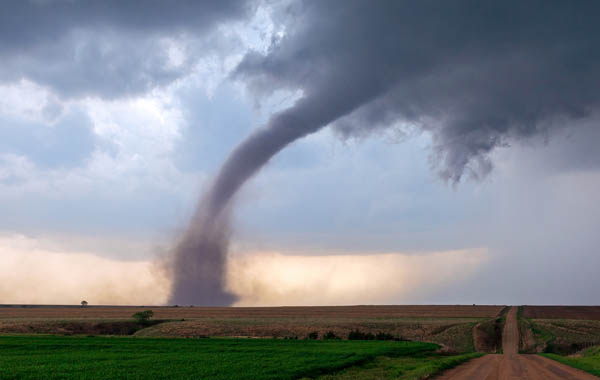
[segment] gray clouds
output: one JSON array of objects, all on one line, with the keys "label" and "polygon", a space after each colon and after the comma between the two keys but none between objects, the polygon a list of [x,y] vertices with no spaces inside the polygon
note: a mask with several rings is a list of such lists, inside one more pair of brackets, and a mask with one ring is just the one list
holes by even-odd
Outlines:
[{"label": "gray clouds", "polygon": [[[496,147],[507,143],[510,139],[534,136],[587,115],[600,102],[600,54],[594,49],[599,41],[594,12],[600,8],[593,3],[578,5],[560,2],[483,2],[479,1],[445,2],[430,1],[408,2],[392,1],[373,3],[358,0],[346,2],[322,1],[295,3],[280,13],[287,33],[274,42],[265,54],[249,52],[235,71],[234,77],[242,79],[258,94],[268,94],[280,89],[302,90],[303,94],[293,106],[273,115],[264,127],[253,132],[231,152],[199,206],[188,231],[174,253],[174,285],[170,300],[225,304],[232,299],[223,289],[224,265],[228,247],[231,201],[242,186],[279,152],[292,142],[331,124],[341,133],[347,135],[362,134],[399,122],[408,122],[432,133],[435,145],[434,159],[441,164],[440,176],[456,184],[467,170],[474,176],[487,173],[492,167],[487,155]],[[207,295],[194,289],[210,289]]]},{"label": "gray clouds", "polygon": [[[490,154],[497,147],[541,136],[562,136],[584,124],[592,129],[587,140],[565,145],[566,167],[600,166],[596,146],[600,75],[599,33],[595,18],[600,6],[593,2],[518,1],[388,1],[316,1],[260,4],[274,7],[275,30],[284,29],[267,50],[248,52],[233,75],[257,94],[269,95],[282,88],[303,94],[293,106],[273,115],[266,125],[254,131],[232,151],[200,205],[191,224],[174,250],[173,268],[176,273],[171,303],[229,304],[236,298],[223,289],[227,249],[229,245],[231,200],[242,185],[291,142],[329,125],[343,138],[360,137],[392,127],[414,126],[433,137],[433,160],[444,179],[456,183],[468,173],[478,177],[491,170]],[[170,109],[184,108],[152,127],[144,117],[126,118],[131,108],[105,106],[141,95],[184,78],[199,67],[203,57],[220,54],[237,56],[248,46],[238,46],[222,25],[250,18],[255,6],[246,2],[70,1],[4,2],[0,6],[0,84],[34,82],[56,100],[41,111],[46,124],[4,117],[0,130],[0,152],[27,158],[43,169],[79,165],[99,146],[88,118],[64,115],[77,104],[95,102],[99,96],[105,114],[124,116],[120,119],[89,113],[100,136],[113,136],[123,149],[115,161],[100,153],[94,170],[101,172],[98,183],[105,184],[119,172],[128,180],[142,173],[155,180],[157,165],[174,173],[157,179],[157,188],[185,188],[180,171],[211,170],[230,146],[246,133],[252,117],[248,111],[229,111],[243,106],[218,93],[213,101],[199,102],[192,90],[188,101],[157,100],[139,112],[156,112],[159,119]],[[408,218],[390,234],[389,246],[420,238],[403,225],[430,228],[442,217],[428,199],[410,209],[387,206],[373,190],[368,190],[358,202],[374,201],[373,220]],[[103,210],[106,225],[144,224],[123,214],[126,207],[138,207],[145,220],[168,219],[172,214],[163,210],[164,218],[153,217],[164,193],[132,180],[127,201],[149,193],[147,201],[114,207],[120,212],[108,212],[105,204],[115,205],[114,188],[128,187],[115,181],[116,186],[106,186]],[[396,165],[391,175],[403,176],[422,167],[397,164],[383,156],[372,165]],[[455,209],[446,216],[448,224],[456,224],[457,215],[465,215],[450,195],[437,204]],[[336,211],[321,192],[313,191],[315,199],[305,198],[311,207]],[[466,236],[474,230],[465,227],[461,235],[452,233],[451,245],[470,244]],[[384,182],[380,194],[396,191],[395,182],[383,177],[370,180]],[[69,209],[85,210],[100,217],[87,198]],[[205,136],[207,125],[228,129],[213,140]],[[216,111],[228,113],[202,125],[196,122]],[[151,139],[125,130],[129,127],[152,131]],[[348,233],[348,221],[342,221],[338,241]],[[343,192],[339,180],[325,183]],[[180,142],[173,153],[170,146],[181,132]],[[322,221],[323,234],[331,234],[332,228]],[[338,210],[354,213],[357,208],[340,206]],[[150,145],[157,150],[148,156],[143,154]],[[76,187],[73,192],[86,193],[87,186]],[[400,205],[406,200],[400,198],[387,204]],[[426,186],[417,186],[415,191],[422,195]],[[304,223],[315,223],[310,217],[304,217]]]},{"label": "gray clouds", "polygon": [[141,2],[127,1],[3,1],[0,8],[0,82],[13,82],[25,78],[50,88],[65,97],[96,96],[107,98],[143,93],[157,86],[168,84],[187,73],[198,57],[198,51],[193,51],[190,58],[173,66],[170,59],[167,39],[189,38],[195,41],[194,49],[202,49],[203,53],[218,49],[220,34],[217,28],[221,23],[242,18],[249,14],[251,7],[245,1],[186,1],[166,2],[153,0]]},{"label": "gray clouds", "polygon": [[491,150],[512,140],[546,133],[569,125],[570,121],[588,116],[600,100],[600,34],[595,20],[600,8],[596,2],[588,1],[574,3],[555,1],[504,2],[480,1],[441,2],[431,1],[408,2],[398,1],[371,3],[361,1],[337,2],[307,2],[280,11],[280,21],[287,26],[286,35],[274,43],[267,54],[249,53],[239,67],[236,76],[245,79],[256,93],[269,93],[278,88],[302,89],[305,97],[316,103],[326,103],[339,110],[331,119],[336,130],[344,136],[357,136],[400,122],[415,124],[432,133],[434,140],[434,157],[443,178],[456,182],[468,171],[475,175],[485,174],[492,167],[487,157]]}]

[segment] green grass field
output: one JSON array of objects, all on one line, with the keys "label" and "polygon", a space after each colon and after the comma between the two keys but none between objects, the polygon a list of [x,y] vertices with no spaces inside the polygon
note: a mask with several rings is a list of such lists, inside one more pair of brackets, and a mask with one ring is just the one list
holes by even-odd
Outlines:
[{"label": "green grass field", "polygon": [[594,347],[585,351],[582,356],[563,356],[555,354],[541,354],[544,356],[562,363],[582,370],[588,372],[597,376],[600,376],[600,347]]},{"label": "green grass field", "polygon": [[[430,343],[374,341],[321,341],[258,339],[171,339],[159,338],[30,336],[0,336],[0,379],[102,378],[121,379],[199,378],[222,379],[296,379],[304,377],[314,378],[334,373],[353,366],[363,366],[380,358],[416,358],[405,363],[413,369],[419,365],[424,366],[447,357],[438,357],[432,352],[438,347]],[[402,370],[402,364],[398,361],[396,370]]]}]

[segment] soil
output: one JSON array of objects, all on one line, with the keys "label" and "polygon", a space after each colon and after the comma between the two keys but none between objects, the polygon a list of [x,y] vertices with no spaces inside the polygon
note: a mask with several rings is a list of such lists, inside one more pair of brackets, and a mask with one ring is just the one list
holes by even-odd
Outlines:
[{"label": "soil", "polygon": [[129,319],[133,313],[148,309],[153,310],[155,319],[232,318],[370,318],[492,318],[497,316],[503,311],[503,306],[473,305],[422,305],[342,306],[296,307],[229,307],[151,306],[91,306],[83,307],[79,306],[25,305],[0,305],[0,320],[9,319],[85,319]]},{"label": "soil", "polygon": [[473,330],[473,338],[475,351],[480,352],[493,353],[497,353],[500,351],[502,342],[502,336],[503,318],[495,318],[477,324]]},{"label": "soil", "polygon": [[600,320],[600,306],[524,306],[523,315],[525,318],[536,319],[572,319],[595,320]]},{"label": "soil", "polygon": [[82,321],[16,321],[0,321],[0,333],[9,334],[46,334],[69,335],[131,335],[142,329],[165,322],[161,320],[151,320],[144,324],[140,324],[133,321],[112,321],[104,322]]}]

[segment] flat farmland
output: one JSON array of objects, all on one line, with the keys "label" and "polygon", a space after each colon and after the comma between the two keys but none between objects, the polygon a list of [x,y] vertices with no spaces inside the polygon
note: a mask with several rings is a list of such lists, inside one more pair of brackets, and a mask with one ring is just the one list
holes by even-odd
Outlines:
[{"label": "flat farmland", "polygon": [[[133,335],[147,337],[248,337],[304,339],[313,333],[321,340],[328,334],[345,340],[353,330],[368,334],[386,333],[397,339],[438,343],[454,352],[474,352],[473,330],[477,324],[494,319],[502,313],[504,306],[442,306],[403,306],[286,307],[152,307],[90,306],[86,307],[32,306],[0,306],[0,333],[11,334],[108,335]],[[152,326],[132,326],[132,314],[147,309],[154,311],[154,320],[163,322]]]},{"label": "flat farmland", "polygon": [[585,320],[600,320],[600,306],[523,306],[523,317],[530,319],[562,319]]},{"label": "flat farmland", "polygon": [[[213,379],[288,379],[311,378],[332,373],[382,357],[403,358],[412,362],[402,367],[405,372],[419,370],[417,374],[434,366],[434,371],[447,367],[447,358],[435,355],[436,346],[428,343],[404,342],[324,341],[254,339],[136,339],[129,337],[77,337],[20,335],[0,337],[0,379],[64,379],[68,378],[87,379],[188,379],[192,378]],[[471,357],[464,355],[453,360],[463,361]],[[418,377],[410,376],[411,380]]]},{"label": "flat farmland", "polygon": [[523,318],[520,322],[521,336],[521,351],[526,352],[536,352],[555,353],[565,355],[574,354],[586,349],[600,344],[600,307],[596,306],[523,306],[521,313]]},{"label": "flat farmland", "polygon": [[85,307],[73,306],[13,305],[0,305],[0,320],[13,319],[128,319],[132,314],[141,310],[152,309],[156,319],[180,319],[217,318],[492,318],[499,315],[505,306],[442,305],[352,306],[278,307],[197,307],[181,306],[177,307],[169,306],[89,306]]}]

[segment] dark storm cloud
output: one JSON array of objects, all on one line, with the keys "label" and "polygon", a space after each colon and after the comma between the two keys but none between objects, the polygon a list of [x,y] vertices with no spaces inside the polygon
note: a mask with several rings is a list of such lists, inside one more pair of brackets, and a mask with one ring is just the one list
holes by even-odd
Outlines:
[{"label": "dark storm cloud", "polygon": [[[475,175],[484,174],[492,167],[486,156],[491,150],[512,140],[547,133],[553,129],[568,127],[572,120],[587,117],[600,101],[600,28],[597,23],[600,3],[592,1],[571,2],[557,1],[393,1],[353,1],[320,1],[296,3],[279,12],[279,21],[287,26],[286,35],[274,43],[266,56],[255,52],[247,55],[237,71],[237,77],[245,79],[257,93],[268,93],[279,88],[303,89],[304,101],[323,106],[305,110],[308,114],[327,113],[322,119],[332,122],[336,131],[345,136],[357,136],[401,122],[415,124],[432,133],[434,140],[434,161],[438,163],[442,177],[455,183],[467,172]],[[323,125],[305,125],[307,133]]]},{"label": "dark storm cloud", "polygon": [[[200,205],[189,231],[175,256],[176,274],[171,299],[225,304],[233,298],[223,290],[223,277],[215,278],[210,287],[198,280],[206,271],[205,267],[223,267],[228,245],[231,200],[248,179],[254,175],[276,154],[292,142],[331,124],[344,136],[361,135],[402,122],[412,124],[432,133],[434,144],[433,160],[439,164],[441,177],[456,184],[467,171],[476,177],[492,169],[487,156],[495,147],[569,125],[572,120],[587,117],[600,101],[600,35],[596,20],[600,6],[595,2],[529,1],[386,1],[372,2],[356,1],[317,1],[297,2],[276,13],[287,31],[282,38],[274,41],[266,55],[255,52],[248,53],[233,75],[245,81],[255,92],[268,94],[278,89],[302,90],[302,96],[293,106],[272,116],[267,125],[248,136],[229,155]],[[191,289],[222,289],[193,299]]]},{"label": "dark storm cloud", "polygon": [[248,16],[250,9],[248,2],[231,0],[219,1],[181,1],[169,2],[153,0],[145,1],[24,1],[2,1],[0,8],[0,81],[11,82],[25,78],[50,87],[62,95],[67,97],[92,95],[108,98],[144,92],[156,86],[167,84],[187,73],[197,57],[197,52],[188,60],[178,67],[170,67],[167,50],[161,38],[186,36],[193,39],[199,44],[195,49],[204,49],[204,53],[219,49],[220,37],[216,28],[219,24]]},{"label": "dark storm cloud", "polygon": [[[428,1],[323,1],[295,2],[282,8],[274,2],[276,21],[285,27],[286,34],[274,40],[267,53],[249,52],[233,75],[259,94],[269,94],[278,89],[302,90],[302,96],[293,106],[272,116],[265,126],[254,131],[231,152],[201,202],[188,229],[173,251],[173,286],[170,302],[219,305],[231,303],[235,298],[224,289],[224,270],[229,242],[231,202],[244,183],[290,143],[331,124],[341,136],[359,136],[406,122],[432,134],[434,143],[433,157],[443,178],[458,183],[466,172],[478,176],[492,169],[488,155],[496,146],[566,128],[594,113],[600,100],[600,35],[597,23],[600,3],[593,1]],[[201,55],[223,48],[218,24],[247,17],[252,9],[243,1],[36,1],[7,1],[0,3],[0,82],[13,82],[25,78],[50,88],[64,97],[97,96],[108,98],[138,94],[183,77]],[[181,65],[170,65],[164,38],[194,40],[194,46]],[[60,109],[46,109],[49,119],[60,114]]]}]

